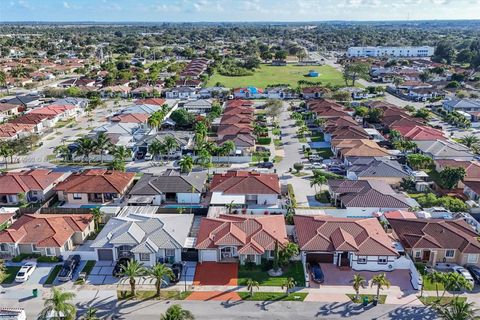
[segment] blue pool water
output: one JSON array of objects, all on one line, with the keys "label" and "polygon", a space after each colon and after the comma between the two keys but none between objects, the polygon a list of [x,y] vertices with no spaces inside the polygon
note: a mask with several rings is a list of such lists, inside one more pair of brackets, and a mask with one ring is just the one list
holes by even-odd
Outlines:
[{"label": "blue pool water", "polygon": [[162,207],[167,208],[177,208],[181,207],[189,209],[187,208],[203,208],[203,206],[201,205],[166,205]]}]

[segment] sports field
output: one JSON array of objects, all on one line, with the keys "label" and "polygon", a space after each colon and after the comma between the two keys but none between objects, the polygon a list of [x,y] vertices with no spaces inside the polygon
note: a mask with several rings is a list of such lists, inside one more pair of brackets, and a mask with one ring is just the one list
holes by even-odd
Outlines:
[{"label": "sports field", "polygon": [[[264,88],[269,85],[280,84],[288,84],[293,87],[297,87],[299,80],[305,80],[313,82],[320,82],[323,84],[331,83],[333,85],[344,85],[344,81],[342,77],[342,73],[332,67],[327,65],[319,66],[294,66],[296,65],[279,66],[261,65],[261,67],[256,70],[254,74],[250,76],[230,77],[220,75],[216,73],[211,77],[207,83],[207,87],[212,86],[219,82],[226,87],[230,88],[234,88],[250,86]],[[305,76],[310,70],[314,70],[319,72],[319,77],[314,78]]]}]

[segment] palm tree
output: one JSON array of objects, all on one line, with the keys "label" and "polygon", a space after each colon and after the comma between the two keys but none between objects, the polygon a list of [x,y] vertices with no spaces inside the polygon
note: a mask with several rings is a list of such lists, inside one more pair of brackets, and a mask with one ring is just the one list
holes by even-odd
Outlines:
[{"label": "palm tree", "polygon": [[315,187],[315,191],[317,194],[316,187],[317,186],[319,186],[321,191],[322,186],[328,182],[328,179],[323,175],[314,175],[310,183],[311,188],[312,186]]},{"label": "palm tree", "polygon": [[434,271],[430,273],[429,272],[426,276],[425,274],[425,278],[435,285],[437,298],[439,297],[438,285],[441,283],[443,283],[445,280],[444,273],[438,272],[439,271]]},{"label": "palm tree", "polygon": [[97,311],[98,311],[97,309],[93,307],[89,307],[86,312],[83,318],[81,319],[86,320],[99,320],[100,318],[96,316]]},{"label": "palm tree", "polygon": [[233,209],[235,205],[234,206],[234,202],[233,199],[230,203],[226,204],[225,205],[225,206],[228,210],[228,214],[231,214],[232,213],[232,209]]},{"label": "palm tree", "polygon": [[192,171],[193,165],[193,161],[192,157],[187,155],[188,156],[184,156],[179,162],[180,169],[182,173],[189,173]]},{"label": "palm tree", "polygon": [[362,287],[363,288],[366,282],[365,278],[359,274],[355,274],[353,277],[353,279],[351,281],[353,287],[356,293],[355,300],[358,301],[359,299],[360,288]]},{"label": "palm tree", "polygon": [[178,146],[179,146],[177,141],[174,137],[170,136],[166,136],[168,137],[165,137],[164,142],[165,148],[168,155],[174,150],[178,148]]},{"label": "palm tree", "polygon": [[251,297],[252,295],[253,297],[253,289],[255,288],[259,289],[259,282],[254,280],[250,278],[249,278],[246,283],[247,285],[247,289],[249,292]]},{"label": "palm tree", "polygon": [[378,301],[379,299],[380,294],[380,290],[384,288],[383,287],[389,288],[390,286],[390,282],[387,278],[385,273],[384,273],[376,275],[372,279],[371,286],[377,286],[376,300]]},{"label": "palm tree", "polygon": [[142,264],[134,260],[127,262],[127,265],[122,265],[121,268],[121,272],[124,277],[128,277],[129,278],[129,282],[131,289],[131,294],[133,298],[135,295],[135,291],[136,279],[134,278],[141,276],[145,273],[145,269]]},{"label": "palm tree", "polygon": [[161,315],[160,320],[194,320],[194,316],[193,315],[190,311],[186,310],[185,310],[179,305],[171,305],[173,306],[169,307],[165,313]]},{"label": "palm tree", "polygon": [[91,139],[87,137],[83,137],[78,139],[77,140],[78,148],[77,152],[82,155],[87,159],[88,163],[90,163],[90,155],[95,149],[95,142]]},{"label": "palm tree", "polygon": [[158,129],[160,127],[162,120],[162,119],[157,116],[159,115],[155,115],[155,113],[154,112],[147,120],[147,124],[152,128]]},{"label": "palm tree", "polygon": [[156,140],[152,142],[152,143],[148,148],[148,150],[152,155],[154,159],[158,160],[158,158],[161,154],[165,152],[165,145],[159,141],[157,140]]},{"label": "palm tree", "polygon": [[124,146],[117,146],[112,149],[112,155],[113,155],[115,159],[123,161],[126,159],[131,157],[131,151],[127,148]]},{"label": "palm tree", "polygon": [[227,156],[227,162],[229,163],[231,153],[234,151],[235,151],[236,147],[234,142],[229,140],[229,141],[224,142],[222,146],[221,151],[224,156]]},{"label": "palm tree", "polygon": [[7,93],[8,96],[9,92],[9,91],[7,83],[7,74],[2,70],[0,70],[0,87],[6,87]]},{"label": "palm tree", "polygon": [[99,207],[94,207],[96,208],[92,208],[90,211],[93,216],[95,225],[95,230],[97,230],[98,232],[100,222],[102,221],[103,214]]},{"label": "palm tree", "polygon": [[464,289],[468,290],[472,290],[472,284],[468,281],[466,280],[464,276],[456,272],[450,272],[444,275],[444,291],[442,295],[442,298],[447,290],[451,290],[458,294]]},{"label": "palm tree", "polygon": [[392,129],[389,133],[389,137],[390,141],[395,141],[400,140],[402,139],[402,135],[401,134],[398,130]]},{"label": "palm tree", "polygon": [[70,292],[65,292],[62,290],[54,287],[52,290],[52,296],[44,302],[44,308],[41,312],[41,317],[46,318],[47,316],[52,317],[52,315],[54,319],[62,319],[71,320],[75,319],[76,315],[76,306],[68,301],[72,300],[75,296],[75,294]]},{"label": "palm tree", "polygon": [[148,275],[156,279],[156,283],[155,284],[158,298],[159,296],[160,298],[162,284],[168,284],[168,282],[164,279],[167,278],[171,280],[172,280],[176,277],[175,276],[172,270],[164,264],[160,263],[156,263],[152,268],[148,270]]},{"label": "palm tree", "polygon": [[479,143],[480,145],[480,138],[474,135],[468,135],[466,136],[465,136],[459,141],[463,144],[469,148],[473,149],[473,148],[477,147],[478,148]]},{"label": "palm tree", "polygon": [[440,305],[436,305],[436,310],[439,317],[444,320],[478,320],[479,318],[477,315],[479,310],[474,308],[474,303],[470,303],[465,300],[462,300],[457,297],[445,306]]},{"label": "palm tree", "polygon": [[209,169],[211,165],[212,157],[208,150],[201,148],[197,154],[198,158],[197,156],[196,162],[200,164],[202,167],[207,168],[207,175],[209,175]]},{"label": "palm tree", "polygon": [[289,293],[289,290],[294,288],[296,284],[295,280],[291,277],[288,277],[282,285],[282,289],[286,288],[286,295],[290,294]]},{"label": "palm tree", "polygon": [[98,134],[95,142],[95,146],[96,150],[100,152],[100,162],[103,163],[103,153],[111,144],[110,138],[103,132],[102,132]]},{"label": "palm tree", "polygon": [[14,150],[9,146],[5,144],[1,144],[3,145],[0,145],[0,155],[4,157],[5,167],[7,170],[8,168],[8,158],[11,157],[9,158],[13,157],[14,153]]},{"label": "palm tree", "polygon": [[71,156],[71,152],[68,146],[63,145],[59,145],[54,148],[54,153],[64,159],[63,160],[63,161],[67,161],[70,160]]}]

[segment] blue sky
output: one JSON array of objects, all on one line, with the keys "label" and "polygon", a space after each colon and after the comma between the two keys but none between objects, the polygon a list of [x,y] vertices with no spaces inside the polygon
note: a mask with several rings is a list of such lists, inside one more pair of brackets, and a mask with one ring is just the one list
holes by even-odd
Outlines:
[{"label": "blue sky", "polygon": [[312,21],[335,20],[398,20],[449,19],[480,19],[480,0],[405,0],[401,1],[393,0],[0,0],[0,21],[150,21],[154,22],[175,21]]}]

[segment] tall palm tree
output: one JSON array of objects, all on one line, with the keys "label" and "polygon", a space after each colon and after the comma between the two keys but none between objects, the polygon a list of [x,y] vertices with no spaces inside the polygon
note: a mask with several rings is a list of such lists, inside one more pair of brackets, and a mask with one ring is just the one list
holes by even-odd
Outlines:
[{"label": "tall palm tree", "polygon": [[137,261],[133,260],[127,263],[127,265],[122,265],[121,268],[121,273],[124,277],[128,277],[129,278],[129,282],[131,289],[131,294],[133,298],[135,296],[136,280],[135,278],[141,276],[145,274],[145,269],[142,264]]},{"label": "tall palm tree", "polygon": [[177,149],[179,145],[178,144],[177,140],[173,137],[172,136],[168,136],[164,138],[164,143],[166,150],[167,154],[170,155],[173,150]]},{"label": "tall palm tree", "polygon": [[436,295],[438,299],[439,296],[438,286],[441,282],[442,284],[445,280],[444,273],[438,272],[439,271],[434,271],[425,275],[425,278],[435,285],[436,291]]},{"label": "tall palm tree", "polygon": [[360,288],[363,288],[366,282],[365,278],[359,274],[355,274],[352,279],[351,282],[356,294],[355,299],[357,302],[359,299]]},{"label": "tall palm tree", "polygon": [[321,175],[314,175],[310,183],[311,188],[312,186],[315,187],[315,191],[317,194],[316,187],[317,186],[319,186],[321,191],[322,186],[328,182],[328,180],[325,176]]},{"label": "tall palm tree", "polygon": [[231,214],[232,213],[232,209],[233,209],[235,205],[234,206],[234,202],[233,199],[230,203],[226,204],[225,205],[225,206],[228,210],[228,214]]},{"label": "tall palm tree", "polygon": [[461,138],[460,142],[469,148],[472,148],[479,145],[480,143],[480,138],[474,135],[468,135]]},{"label": "tall palm tree", "polygon": [[154,140],[148,148],[149,151],[152,155],[154,159],[158,160],[158,158],[161,154],[165,152],[165,145],[159,141],[158,140]]},{"label": "tall palm tree", "polygon": [[103,132],[102,132],[98,134],[96,139],[95,142],[95,148],[100,154],[100,162],[103,163],[103,152],[109,148],[111,144],[110,138]]},{"label": "tall palm tree", "polygon": [[160,127],[162,120],[157,116],[153,114],[147,119],[147,124],[152,128],[158,129]]},{"label": "tall palm tree", "polygon": [[7,96],[9,93],[9,89],[7,83],[7,74],[2,70],[0,70],[0,87],[6,87],[7,92]]},{"label": "tall palm tree", "polygon": [[84,137],[77,139],[78,148],[77,152],[86,158],[88,163],[90,163],[90,155],[95,149],[95,142],[91,139],[87,137]]},{"label": "tall palm tree", "polygon": [[175,276],[171,268],[168,267],[164,264],[160,263],[156,263],[151,269],[148,269],[148,275],[156,279],[155,286],[156,286],[157,296],[160,297],[162,284],[168,284],[168,282],[164,279],[167,278],[172,281],[175,277]]},{"label": "tall palm tree", "polygon": [[112,149],[112,155],[113,155],[115,159],[123,161],[126,159],[131,157],[131,151],[127,148],[124,146],[117,146]]},{"label": "tall palm tree", "polygon": [[288,277],[282,285],[282,289],[286,288],[286,295],[288,295],[290,290],[294,288],[296,284],[295,280],[291,277]]},{"label": "tall palm tree", "polygon": [[99,229],[99,225],[102,220],[103,214],[99,207],[95,207],[90,210],[91,214],[93,215],[95,227],[95,230],[97,230]]},{"label": "tall palm tree", "polygon": [[65,292],[62,290],[54,287],[52,290],[52,294],[50,298],[46,300],[44,304],[44,308],[41,312],[42,319],[48,317],[46,316],[52,317],[52,315],[54,319],[62,319],[71,320],[75,319],[76,315],[76,306],[68,301],[72,300],[75,296],[75,294],[70,292]]},{"label": "tall palm tree", "polygon": [[212,157],[208,150],[201,148],[203,149],[200,149],[197,155],[198,156],[196,160],[202,167],[207,168],[207,175],[209,175],[209,169],[211,165],[212,159]]},{"label": "tall palm tree", "polygon": [[71,152],[67,145],[59,145],[54,148],[54,153],[64,159],[63,160],[63,161],[67,161],[71,159]]},{"label": "tall palm tree", "polygon": [[184,156],[179,162],[180,169],[182,173],[189,173],[192,171],[193,167],[193,161],[192,157],[187,155],[188,156]]},{"label": "tall palm tree", "polygon": [[246,283],[247,285],[247,289],[249,292],[251,297],[252,295],[253,297],[253,289],[255,288],[259,289],[259,282],[254,280],[250,278],[249,278]]},{"label": "tall palm tree", "polygon": [[227,162],[230,163],[230,157],[231,153],[235,151],[236,147],[234,142],[229,140],[222,144],[221,151],[224,156],[227,156]]},{"label": "tall palm tree", "polygon": [[390,282],[387,278],[385,273],[384,273],[376,275],[372,279],[371,286],[377,286],[376,300],[378,301],[379,300],[380,292],[384,287],[389,288],[390,286]]},{"label": "tall palm tree", "polygon": [[171,305],[173,306],[169,307],[165,313],[161,315],[160,320],[194,320],[194,316],[193,315],[190,311],[186,310],[185,310],[179,305]]},{"label": "tall palm tree", "polygon": [[448,290],[454,291],[454,294],[458,294],[463,290],[472,290],[473,288],[470,282],[466,280],[464,276],[456,272],[449,272],[444,275],[444,291],[442,295],[442,297],[443,297],[447,289]]},{"label": "tall palm tree", "polygon": [[478,313],[478,309],[474,308],[474,303],[470,303],[465,300],[462,300],[457,297],[445,306],[440,305],[436,305],[436,310],[439,317],[444,320],[479,320]]}]

